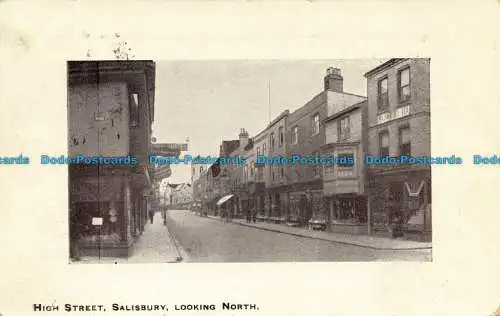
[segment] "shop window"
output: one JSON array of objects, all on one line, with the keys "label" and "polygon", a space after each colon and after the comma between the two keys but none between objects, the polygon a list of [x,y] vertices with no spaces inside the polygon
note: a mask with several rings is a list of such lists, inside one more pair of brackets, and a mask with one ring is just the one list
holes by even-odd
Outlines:
[{"label": "shop window", "polygon": [[378,81],[378,99],[377,97],[378,103],[378,108],[379,112],[382,112],[388,110],[389,106],[388,91],[388,81],[387,77],[384,78]]}]

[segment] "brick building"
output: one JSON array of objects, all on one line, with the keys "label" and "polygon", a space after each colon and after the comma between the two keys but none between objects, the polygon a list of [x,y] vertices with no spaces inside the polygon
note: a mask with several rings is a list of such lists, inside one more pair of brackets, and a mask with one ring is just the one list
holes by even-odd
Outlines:
[{"label": "brick building", "polygon": [[[430,60],[422,58],[396,58],[383,64],[366,73],[368,97],[368,155],[379,156],[430,156],[431,152],[430,119]],[[392,210],[403,210],[405,215],[405,221],[416,222],[423,230],[430,229],[431,181],[431,169],[429,165],[404,165],[396,166],[378,165],[369,165],[369,172],[370,187],[373,198],[373,217],[375,225],[383,225],[390,221]]]}]

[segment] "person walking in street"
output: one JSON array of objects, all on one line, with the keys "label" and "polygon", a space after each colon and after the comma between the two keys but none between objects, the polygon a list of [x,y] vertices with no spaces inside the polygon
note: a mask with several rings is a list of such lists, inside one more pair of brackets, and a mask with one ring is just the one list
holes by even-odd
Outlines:
[{"label": "person walking in street", "polygon": [[76,210],[71,209],[70,207],[70,219],[69,223],[70,241],[70,256],[74,261],[78,261],[81,260],[80,255],[79,241],[80,237],[80,231],[79,222]]},{"label": "person walking in street", "polygon": [[246,213],[246,222],[249,223],[251,222],[251,216],[252,210],[249,208],[247,208]]},{"label": "person walking in street", "polygon": [[254,208],[252,214],[252,222],[255,223],[256,223],[256,219],[258,211],[257,212],[257,208]]},{"label": "person walking in street", "polygon": [[166,207],[165,205],[162,209],[162,214],[163,224],[166,225]]},{"label": "person walking in street", "polygon": [[154,215],[154,211],[151,209],[150,208],[149,213],[150,223],[153,224]]}]

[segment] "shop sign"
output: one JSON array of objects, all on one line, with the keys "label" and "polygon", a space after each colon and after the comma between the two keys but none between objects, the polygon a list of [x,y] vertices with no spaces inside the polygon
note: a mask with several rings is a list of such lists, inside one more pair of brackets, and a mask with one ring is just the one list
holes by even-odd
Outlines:
[{"label": "shop sign", "polygon": [[410,115],[410,105],[406,105],[408,106],[401,107],[396,110],[397,111],[392,112],[388,112],[381,114],[377,116],[377,124],[381,124],[404,117]]},{"label": "shop sign", "polygon": [[95,226],[102,226],[103,224],[103,218],[101,217],[93,217],[92,220],[92,225]]}]

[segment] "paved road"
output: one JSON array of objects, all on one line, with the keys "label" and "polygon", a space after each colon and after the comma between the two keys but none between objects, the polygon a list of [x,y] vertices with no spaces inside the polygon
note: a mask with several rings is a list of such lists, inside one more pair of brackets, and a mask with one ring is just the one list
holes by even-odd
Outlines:
[{"label": "paved road", "polygon": [[199,216],[187,211],[169,210],[168,228],[188,256],[187,261],[192,262],[255,262],[300,261],[430,261],[431,255],[430,250],[376,250],[295,236],[252,228]]}]

